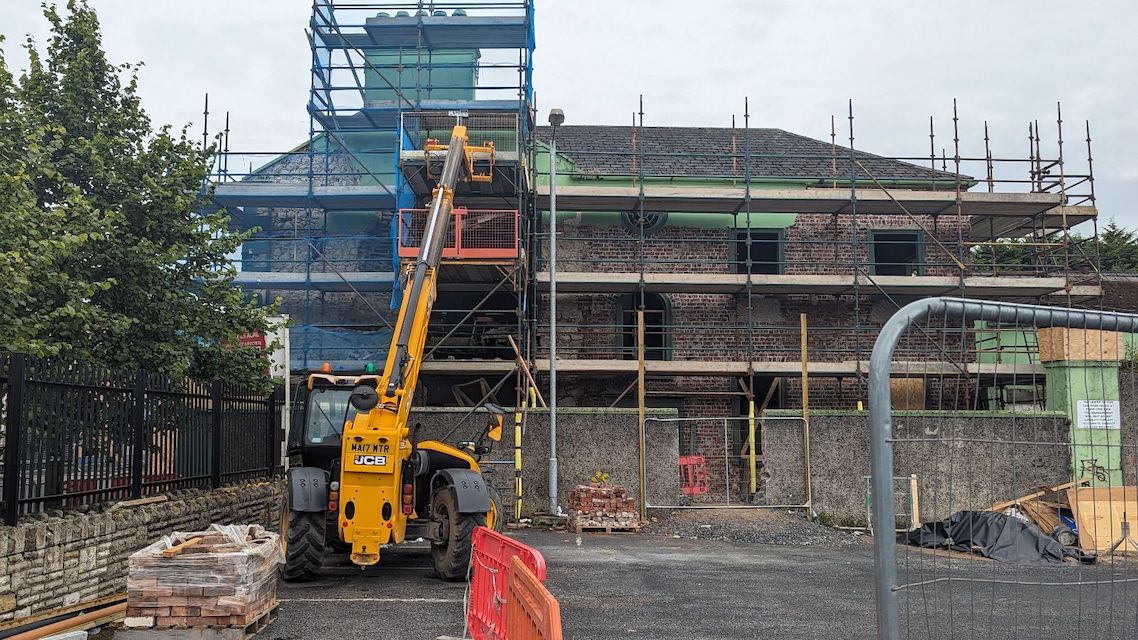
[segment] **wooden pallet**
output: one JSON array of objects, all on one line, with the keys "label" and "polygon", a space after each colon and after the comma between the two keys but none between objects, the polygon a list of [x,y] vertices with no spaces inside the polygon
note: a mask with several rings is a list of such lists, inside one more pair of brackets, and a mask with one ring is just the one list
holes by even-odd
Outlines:
[{"label": "wooden pallet", "polygon": [[584,532],[611,533],[640,533],[640,525],[591,525],[571,524],[570,528],[574,530],[576,534],[580,534]]},{"label": "wooden pallet", "polygon": [[247,640],[254,637],[275,621],[279,613],[279,606],[274,605],[252,622],[241,627],[211,627],[180,629],[170,628],[120,629],[115,632],[114,640]]}]

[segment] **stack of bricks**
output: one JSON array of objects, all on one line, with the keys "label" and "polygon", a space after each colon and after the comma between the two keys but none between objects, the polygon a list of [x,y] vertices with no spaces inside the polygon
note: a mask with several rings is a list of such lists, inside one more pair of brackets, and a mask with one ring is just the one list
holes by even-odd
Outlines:
[{"label": "stack of bricks", "polygon": [[218,627],[243,627],[256,622],[276,607],[276,571],[280,553],[278,536],[264,531],[260,526],[237,526],[221,527],[215,524],[209,531],[193,533],[177,533],[130,556],[127,583],[127,614],[125,626],[130,629],[184,629]]},{"label": "stack of bricks", "polygon": [[578,485],[571,492],[569,500],[569,526],[579,532],[587,529],[620,530],[638,530],[640,523],[635,500],[628,498],[626,490],[621,486],[605,483],[594,483],[586,485]]}]

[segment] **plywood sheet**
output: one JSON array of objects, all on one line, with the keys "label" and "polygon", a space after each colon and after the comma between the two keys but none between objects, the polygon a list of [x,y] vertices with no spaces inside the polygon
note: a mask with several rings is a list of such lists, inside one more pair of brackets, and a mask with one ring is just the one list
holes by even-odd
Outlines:
[{"label": "plywood sheet", "polygon": [[1117,332],[1059,327],[1037,329],[1037,337],[1040,360],[1044,362],[1073,360],[1078,361],[1119,361],[1125,358],[1123,342]]},{"label": "plywood sheet", "polygon": [[925,380],[921,378],[892,378],[890,382],[892,403],[893,410],[925,410]]},{"label": "plywood sheet", "polygon": [[[1078,528],[1080,548],[1088,552],[1105,552],[1122,534],[1121,523],[1125,521],[1130,523],[1131,533],[1138,533],[1138,487],[1132,486],[1123,487],[1090,487],[1068,490],[1068,496]],[[1127,543],[1119,547],[1118,551],[1133,552],[1138,551],[1134,545]]]}]

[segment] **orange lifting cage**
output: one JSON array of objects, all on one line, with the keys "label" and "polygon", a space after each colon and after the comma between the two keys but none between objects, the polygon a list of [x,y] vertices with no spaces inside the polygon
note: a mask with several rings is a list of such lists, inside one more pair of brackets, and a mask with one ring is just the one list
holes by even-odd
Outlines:
[{"label": "orange lifting cage", "polygon": [[[447,237],[442,256],[445,259],[480,259],[484,260],[505,259],[516,259],[519,255],[518,232],[518,210],[486,210],[454,208],[447,230]],[[398,215],[398,254],[400,258],[414,258],[418,256],[427,216],[427,209],[401,209]]]}]

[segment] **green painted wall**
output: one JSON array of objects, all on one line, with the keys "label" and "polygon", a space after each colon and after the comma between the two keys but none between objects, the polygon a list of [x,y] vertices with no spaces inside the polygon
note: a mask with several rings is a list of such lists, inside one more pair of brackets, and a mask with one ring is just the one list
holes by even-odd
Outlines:
[{"label": "green painted wall", "polygon": [[477,81],[477,66],[480,56],[479,50],[424,50],[420,56],[414,50],[406,51],[374,51],[368,54],[368,59],[372,66],[365,70],[365,97],[367,101],[395,101],[399,99],[393,84],[408,100],[474,100]]},{"label": "green painted wall", "polygon": [[[1076,478],[1091,478],[1093,483],[1114,486],[1123,485],[1121,466],[1121,431],[1118,427],[1119,395],[1119,364],[1115,362],[1059,361],[1046,363],[1046,409],[1065,412],[1070,420],[1072,467]],[[1103,410],[1113,411],[1113,418],[1102,415]],[[1089,411],[1098,417],[1088,416]]]}]

